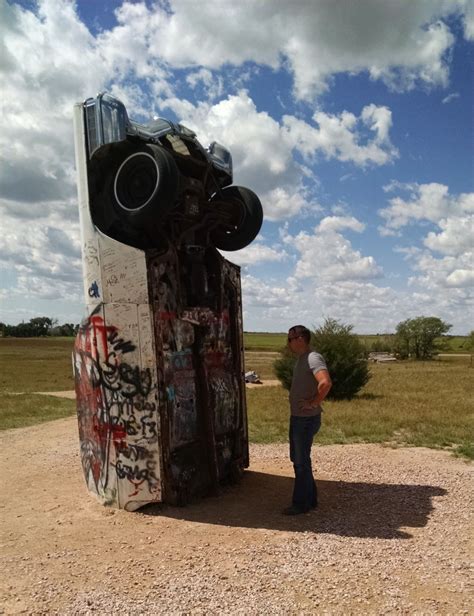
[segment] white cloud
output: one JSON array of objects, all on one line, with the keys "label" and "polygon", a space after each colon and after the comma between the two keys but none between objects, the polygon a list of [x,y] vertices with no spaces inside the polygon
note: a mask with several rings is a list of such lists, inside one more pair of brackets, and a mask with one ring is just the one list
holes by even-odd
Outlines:
[{"label": "white cloud", "polygon": [[[423,293],[428,292],[432,298],[433,304],[452,309],[469,306],[472,300],[472,293],[469,289],[473,280],[469,274],[473,269],[474,193],[451,195],[447,186],[437,183],[421,185],[415,184],[405,185],[393,183],[386,190],[410,190],[410,198],[395,197],[389,200],[390,206],[378,212],[386,220],[386,226],[382,228],[382,234],[393,234],[408,225],[422,225],[429,222],[437,226],[438,231],[430,231],[420,240],[426,248],[410,247],[398,247],[396,251],[405,253],[408,261],[416,274],[409,279],[410,285],[418,288]],[[441,258],[431,252],[443,254]]]},{"label": "white cloud", "polygon": [[471,266],[471,269],[457,269],[450,273],[446,279],[446,283],[448,287],[474,287],[474,271]]},{"label": "white cloud", "polygon": [[347,216],[327,216],[319,224],[316,229],[317,232],[323,233],[327,231],[331,231],[335,232],[347,229],[357,232],[362,232],[365,228],[365,224],[360,222],[356,218]]},{"label": "white cloud", "polygon": [[[357,73],[365,71],[374,79],[380,79],[395,89],[409,89],[420,83],[430,85],[447,85],[448,67],[446,54],[455,39],[443,19],[454,12],[466,12],[465,35],[472,36],[472,8],[461,0],[420,0],[415,3],[381,3],[377,0],[365,0],[355,3],[351,0],[336,3],[326,0],[315,3],[309,0],[300,0],[297,12],[291,3],[280,0],[270,3],[257,3],[246,0],[236,3],[231,0],[221,0],[217,3],[201,3],[197,12],[194,2],[187,0],[170,0],[169,8],[159,4],[147,8],[144,4],[126,3],[116,12],[120,25],[103,37],[109,56],[125,70],[132,62],[139,66],[145,45],[147,55],[177,67],[201,67],[217,69],[225,65],[240,66],[247,62],[263,64],[276,69],[286,63],[294,75],[295,91],[298,97],[308,99],[327,89],[332,75],[343,72]],[[147,64],[142,74],[147,75],[150,68]]]},{"label": "white cloud", "polygon": [[197,71],[189,73],[186,77],[186,81],[191,88],[195,90],[202,86],[205,96],[203,97],[209,100],[213,100],[223,95],[224,89],[224,85],[222,76],[214,74],[206,68],[202,68]]},{"label": "white cloud", "polygon": [[422,291],[430,293],[434,306],[438,303],[455,308],[471,306],[473,301],[473,294],[472,275],[468,274],[473,271],[474,255],[472,251],[455,256],[446,256],[442,258],[437,258],[427,251],[422,252],[414,257],[412,261],[412,266],[417,275],[409,278],[409,285],[418,287]]},{"label": "white cloud", "polygon": [[287,253],[283,250],[268,246],[257,241],[256,241],[245,248],[238,251],[234,251],[230,252],[222,251],[223,256],[238,265],[243,266],[253,265],[265,262],[280,262],[288,257]]},{"label": "white cloud", "polygon": [[467,193],[456,196],[450,196],[448,186],[438,183],[420,184],[409,184],[405,185],[393,183],[386,187],[387,191],[405,188],[411,192],[409,199],[404,199],[398,196],[389,200],[389,206],[378,211],[379,215],[385,220],[385,228],[388,232],[397,230],[413,222],[418,222],[424,220],[437,223],[443,218],[460,215],[470,212],[474,212],[474,193]]},{"label": "white cloud", "polygon": [[331,284],[337,281],[350,281],[365,280],[382,277],[382,270],[376,263],[372,256],[362,256],[360,252],[353,249],[352,244],[337,231],[348,229],[359,232],[364,229],[364,225],[354,218],[340,217],[327,217],[322,220],[312,234],[303,231],[294,236],[283,231],[283,241],[287,246],[291,246],[300,254],[295,270],[295,278],[300,279],[311,278],[323,283]]},{"label": "white cloud", "polygon": [[460,94],[456,92],[452,93],[442,99],[442,104],[446,104],[451,102],[456,99],[460,97]]},{"label": "white cloud", "polygon": [[245,294],[246,302],[246,306],[272,306],[280,308],[290,303],[290,298],[287,289],[283,286],[279,287],[270,285],[259,279],[251,275],[244,275],[241,280],[243,293]]},{"label": "white cloud", "polygon": [[[284,116],[283,123],[287,131],[288,141],[305,156],[309,156],[320,153],[327,158],[336,158],[341,161],[350,161],[357,165],[362,166],[372,163],[377,165],[386,164],[398,156],[398,152],[390,142],[389,133],[392,124],[391,111],[386,107],[378,107],[374,105],[364,107],[359,119],[354,114],[344,111],[338,115],[330,115],[320,111],[316,112],[313,116],[317,128],[292,116]],[[372,133],[372,138],[367,138],[363,144],[362,131],[365,127]]]},{"label": "white cloud", "polygon": [[[17,7],[4,9],[7,24],[12,13],[23,14],[21,29],[30,32],[35,43],[39,43],[38,52],[33,57],[40,57],[46,39],[51,51],[60,51],[62,55],[50,54],[41,57],[71,58],[74,76],[90,80],[91,72],[116,81],[133,75],[150,83],[156,91],[167,87],[168,67],[214,70],[227,66],[239,66],[252,62],[274,68],[288,67],[293,74],[297,97],[309,99],[328,88],[332,75],[345,72],[355,74],[365,71],[374,79],[381,79],[394,89],[409,89],[420,83],[430,85],[446,85],[448,80],[448,52],[455,39],[443,19],[456,12],[465,13],[465,36],[472,37],[472,6],[460,0],[420,0],[416,3],[390,4],[372,0],[338,2],[301,0],[296,11],[291,3],[280,0],[271,3],[225,0],[215,3],[202,3],[197,11],[195,3],[188,0],[170,0],[169,5],[125,2],[116,10],[117,26],[101,33],[94,39],[84,26],[80,28],[73,4],[64,0],[40,0],[38,13],[42,21]],[[5,67],[15,67],[15,56],[7,42],[3,63]],[[41,37],[42,32],[48,35],[47,39]],[[87,53],[78,54],[78,49]]]},{"label": "white cloud", "polygon": [[466,40],[474,40],[474,2],[471,0],[461,0],[460,4],[461,4],[464,11],[464,32]]},{"label": "white cloud", "polygon": [[442,219],[438,221],[438,225],[442,232],[438,233],[430,232],[424,240],[424,245],[433,250],[448,255],[457,255],[472,250],[474,246],[474,215],[467,216],[453,216],[448,219]]},{"label": "white cloud", "polygon": [[79,300],[78,292],[82,291],[80,246],[78,221],[70,222],[65,226],[57,214],[48,214],[46,209],[45,215],[37,218],[34,222],[22,221],[10,215],[4,207],[1,211],[2,227],[0,267],[17,270],[17,285],[14,294],[27,298],[56,299],[73,297]]}]

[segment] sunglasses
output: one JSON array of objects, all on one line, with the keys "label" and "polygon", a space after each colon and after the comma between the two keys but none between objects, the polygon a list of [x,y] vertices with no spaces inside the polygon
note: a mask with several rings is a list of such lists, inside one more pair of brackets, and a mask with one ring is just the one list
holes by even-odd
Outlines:
[{"label": "sunglasses", "polygon": [[287,339],[289,344],[292,340],[295,340],[302,337],[300,334],[299,336],[295,336],[291,337],[289,336]]}]

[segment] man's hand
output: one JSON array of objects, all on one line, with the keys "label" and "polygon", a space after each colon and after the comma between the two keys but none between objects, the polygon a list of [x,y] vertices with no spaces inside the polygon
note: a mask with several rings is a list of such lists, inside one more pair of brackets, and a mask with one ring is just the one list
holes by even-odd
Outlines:
[{"label": "man's hand", "polygon": [[332,386],[332,382],[328,370],[320,370],[314,375],[318,385],[318,394],[314,399],[305,401],[305,406],[306,404],[310,407],[315,407],[319,406],[326,397],[330,390]]}]

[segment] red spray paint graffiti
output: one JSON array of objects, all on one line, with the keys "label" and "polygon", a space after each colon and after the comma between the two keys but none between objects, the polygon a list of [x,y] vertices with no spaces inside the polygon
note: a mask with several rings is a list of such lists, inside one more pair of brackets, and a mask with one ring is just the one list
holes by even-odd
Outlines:
[{"label": "red spray paint graffiti", "polygon": [[76,394],[83,469],[88,486],[101,496],[108,492],[113,499],[117,489],[117,479],[129,482],[132,492],[128,496],[135,496],[146,490],[146,500],[153,500],[159,494],[160,486],[156,472],[157,464],[152,451],[156,451],[157,433],[155,380],[149,368],[144,369],[127,361],[127,355],[136,349],[133,343],[120,337],[118,329],[114,326],[105,325],[101,315],[93,314],[82,326],[76,338],[74,350],[74,363]]}]

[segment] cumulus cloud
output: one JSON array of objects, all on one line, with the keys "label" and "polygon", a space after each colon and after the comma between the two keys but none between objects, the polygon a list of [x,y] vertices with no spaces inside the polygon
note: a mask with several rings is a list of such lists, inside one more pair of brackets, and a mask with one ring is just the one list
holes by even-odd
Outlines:
[{"label": "cumulus cloud", "polygon": [[386,187],[386,191],[399,190],[407,190],[410,194],[408,199],[397,196],[389,200],[389,206],[379,210],[379,214],[385,221],[385,228],[389,231],[396,231],[411,223],[424,220],[437,223],[443,218],[461,215],[474,212],[474,193],[467,193],[454,196],[450,195],[448,186],[435,182],[427,184],[404,184],[393,183]]},{"label": "cumulus cloud", "polygon": [[444,303],[453,307],[462,305],[466,308],[472,306],[474,289],[472,285],[472,276],[468,273],[473,271],[474,255],[472,251],[455,256],[447,256],[438,258],[428,251],[424,251],[412,258],[412,268],[418,274],[409,278],[409,284],[430,293],[434,303]]},{"label": "cumulus cloud", "polygon": [[353,217],[345,216],[328,216],[323,219],[316,228],[317,232],[323,233],[327,231],[337,232],[346,229],[361,233],[365,228],[366,225]]},{"label": "cumulus cloud", "polygon": [[378,211],[385,221],[385,233],[397,232],[409,225],[435,225],[436,229],[421,237],[421,246],[397,247],[398,251],[404,253],[414,273],[409,279],[410,286],[417,289],[421,295],[427,294],[431,299],[431,311],[434,307],[448,317],[450,311],[454,311],[459,315],[463,312],[472,310],[474,283],[472,272],[474,264],[473,236],[474,224],[474,193],[451,195],[447,186],[437,183],[421,185],[415,184],[406,185],[393,183],[387,187],[387,191],[406,191],[410,193],[408,198],[397,196],[390,199],[388,207]]},{"label": "cumulus cloud", "polygon": [[430,232],[424,240],[424,244],[432,250],[448,255],[455,255],[472,250],[474,243],[474,215],[465,216],[453,216],[447,219],[443,219],[439,220],[438,225],[441,230],[441,233]]},{"label": "cumulus cloud", "polygon": [[326,0],[316,3],[309,0],[300,0],[297,12],[291,3],[281,0],[270,3],[257,3],[246,0],[236,3],[231,0],[222,0],[217,3],[202,3],[196,12],[194,3],[187,0],[170,0],[168,7],[158,4],[150,6],[126,2],[117,11],[119,26],[104,36],[111,56],[114,49],[116,63],[121,58],[124,69],[129,63],[128,57],[138,64],[143,54],[140,46],[147,45],[147,54],[176,67],[203,67],[216,70],[227,64],[238,66],[250,62],[266,65],[274,69],[287,65],[293,73],[295,93],[300,98],[310,99],[328,88],[332,75],[344,72],[357,73],[366,71],[372,79],[381,79],[393,89],[411,89],[418,83],[433,85],[446,85],[448,78],[447,52],[453,44],[454,38],[445,19],[454,13],[465,14],[465,36],[472,37],[472,7],[461,0],[422,0],[415,3],[381,3],[377,0],[366,0],[355,3],[349,0],[336,3]]},{"label": "cumulus cloud", "polygon": [[246,298],[246,304],[249,306],[273,306],[280,309],[291,302],[287,289],[283,286],[273,286],[251,275],[244,275],[241,282],[243,292]]},{"label": "cumulus cloud", "polygon": [[224,85],[222,76],[217,76],[207,69],[203,68],[190,73],[186,77],[186,83],[194,90],[199,90],[199,86],[201,88],[205,99],[212,100],[222,96],[224,89]]},{"label": "cumulus cloud", "polygon": [[[283,122],[287,132],[288,141],[305,156],[309,156],[320,153],[327,158],[335,158],[345,162],[349,161],[361,166],[365,166],[370,163],[379,165],[388,163],[398,156],[398,150],[390,143],[389,132],[392,124],[391,111],[386,107],[380,107],[372,104],[363,108],[359,119],[352,113],[345,111],[338,115],[332,115],[319,111],[312,116],[317,126],[313,127],[307,123],[292,116],[284,116]],[[366,144],[362,142],[360,127],[368,129],[373,135],[371,139],[367,137]]]},{"label": "cumulus cloud", "polygon": [[52,214],[37,218],[33,224],[21,223],[2,208],[0,212],[2,223],[2,248],[0,254],[0,267],[7,269],[15,269],[17,273],[17,287],[14,293],[24,298],[56,299],[61,298],[79,298],[78,292],[82,290],[79,230],[78,221],[64,225],[57,215]]},{"label": "cumulus cloud", "polygon": [[254,265],[265,262],[281,262],[289,255],[283,250],[265,245],[265,244],[256,241],[245,248],[238,251],[234,251],[230,252],[222,251],[223,256],[238,265],[243,266]]},{"label": "cumulus cloud", "polygon": [[474,271],[471,266],[471,269],[457,269],[452,272],[447,276],[446,281],[446,285],[449,287],[474,287]]},{"label": "cumulus cloud", "polygon": [[299,258],[295,270],[296,279],[313,278],[321,282],[326,282],[364,280],[382,277],[382,269],[376,263],[372,256],[364,256],[352,247],[351,243],[339,231],[349,229],[359,232],[363,231],[364,225],[354,218],[332,216],[323,219],[315,229],[313,234],[303,231],[292,237],[287,231],[282,232],[284,244],[293,246],[299,252]]},{"label": "cumulus cloud", "polygon": [[[297,321],[311,327],[320,325],[327,316],[354,325],[359,332],[373,333],[376,326],[378,332],[392,332],[401,319],[417,316],[420,310],[433,310],[433,301],[429,294],[425,297],[415,292],[401,292],[387,286],[379,286],[368,280],[336,280],[332,281],[309,278],[300,279],[290,276],[283,282],[278,281],[271,284],[256,277],[245,283],[249,286],[243,286],[247,305],[250,286],[252,290],[252,326],[263,331],[281,330],[281,322],[286,323],[288,327]],[[446,309],[439,313],[442,318],[448,318]]]}]

